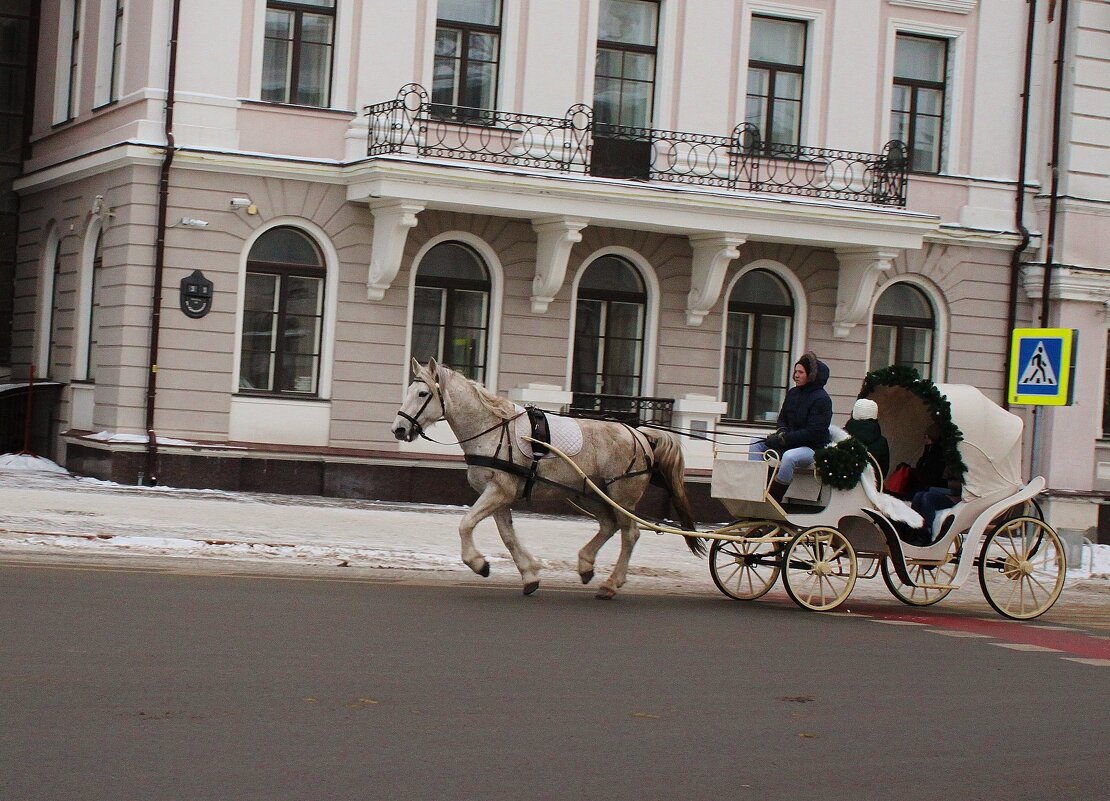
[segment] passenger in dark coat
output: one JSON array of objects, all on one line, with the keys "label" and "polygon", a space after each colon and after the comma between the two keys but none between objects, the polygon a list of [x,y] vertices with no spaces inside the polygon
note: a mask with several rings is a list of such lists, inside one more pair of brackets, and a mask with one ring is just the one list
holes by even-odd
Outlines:
[{"label": "passenger in dark coat", "polygon": [[762,459],[765,451],[774,449],[780,456],[778,472],[770,488],[770,494],[777,500],[781,500],[793,477],[794,470],[799,467],[811,467],[814,463],[814,450],[829,443],[832,418],[832,401],[825,388],[830,372],[826,364],[818,360],[814,353],[808,351],[796,362],[793,377],[795,386],[788,391],[779,413],[776,432],[761,442],[753,443],[750,453],[751,459]]},{"label": "passenger in dark coat", "polygon": [[882,433],[881,426],[878,420],[878,406],[873,400],[862,398],[854,403],[851,419],[845,424],[845,431],[851,436],[863,443],[878,465],[884,480],[889,471],[890,454],[888,441]]}]

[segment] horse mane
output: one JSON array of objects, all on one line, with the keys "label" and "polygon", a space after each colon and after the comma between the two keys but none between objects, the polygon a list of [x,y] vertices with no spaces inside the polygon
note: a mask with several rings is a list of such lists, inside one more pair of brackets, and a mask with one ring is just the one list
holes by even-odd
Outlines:
[{"label": "horse mane", "polygon": [[[440,363],[439,370],[445,378],[460,379],[472,388],[482,406],[497,417],[506,420],[514,418],[520,413],[518,407],[511,401],[492,392],[478,382],[468,378]],[[420,365],[419,374],[428,384],[439,383],[436,376],[429,371],[426,366]]]}]

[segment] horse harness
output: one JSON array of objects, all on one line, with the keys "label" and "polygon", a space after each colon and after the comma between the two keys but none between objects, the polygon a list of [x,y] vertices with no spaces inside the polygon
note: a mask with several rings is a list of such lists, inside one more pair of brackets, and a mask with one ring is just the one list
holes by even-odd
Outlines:
[{"label": "horse harness", "polygon": [[[457,444],[471,441],[500,428],[501,433],[495,455],[463,454],[466,465],[492,468],[523,478],[525,482],[522,493],[522,499],[530,500],[532,491],[538,481],[558,488],[570,494],[586,496],[591,494],[584,479],[581,489],[565,485],[538,475],[539,461],[551,452],[546,445],[551,445],[550,428],[546,412],[536,407],[528,405],[522,413],[506,419],[470,437],[459,440]],[[530,422],[533,455],[529,466],[520,465],[513,461],[513,445],[509,424],[519,418],[522,414],[527,414]],[[618,481],[646,474],[651,474],[654,467],[654,443],[649,439],[650,452],[644,448],[639,439],[632,435],[636,447],[625,473],[603,483],[602,489],[607,491],[610,486]],[[398,415],[410,422],[421,438],[435,442],[424,431],[418,420],[435,396],[445,414],[445,401],[439,383],[429,384],[420,377],[413,380],[430,385],[431,391],[414,416],[398,410]],[[646,467],[640,470],[633,470],[637,457],[643,454]],[[508,459],[499,459],[502,447],[507,445]],[[633,430],[628,424],[622,423],[628,430]]]}]

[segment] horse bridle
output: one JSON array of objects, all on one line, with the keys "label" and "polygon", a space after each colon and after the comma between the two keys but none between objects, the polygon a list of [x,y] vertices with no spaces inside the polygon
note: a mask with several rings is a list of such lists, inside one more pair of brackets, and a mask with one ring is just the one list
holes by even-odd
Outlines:
[{"label": "horse bridle", "polygon": [[398,416],[402,417],[410,422],[417,436],[426,438],[423,428],[418,419],[424,412],[434,397],[440,402],[442,412],[445,413],[445,406],[441,389],[438,383],[430,384],[423,378],[417,377],[414,382],[423,383],[433,389],[429,393],[423,404],[417,411],[415,415],[410,415],[402,410],[398,410]]}]

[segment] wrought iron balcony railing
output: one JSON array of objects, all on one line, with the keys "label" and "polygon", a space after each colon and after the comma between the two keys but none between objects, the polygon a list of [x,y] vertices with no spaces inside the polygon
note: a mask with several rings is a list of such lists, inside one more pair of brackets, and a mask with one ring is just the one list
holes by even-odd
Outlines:
[{"label": "wrought iron balcony railing", "polygon": [[620,420],[631,425],[641,425],[645,423],[667,426],[671,424],[673,412],[674,399],[587,393],[574,393],[568,412],[570,416]]},{"label": "wrought iron balcony railing", "polygon": [[368,156],[409,153],[428,158],[451,159],[605,177],[676,183],[745,192],[764,192],[901,207],[905,205],[907,166],[905,145],[896,139],[888,143],[880,155],[764,142],[757,127],[747,123],[736,126],[730,137],[595,123],[590,106],[574,104],[562,118],[433,104],[423,86],[411,83],[402,88],[395,99],[366,107],[369,129]]}]

